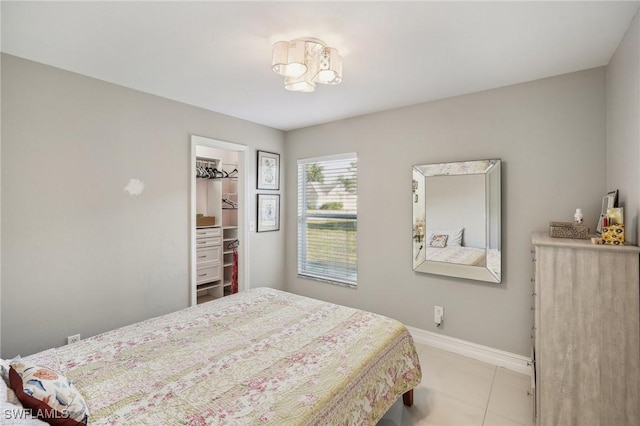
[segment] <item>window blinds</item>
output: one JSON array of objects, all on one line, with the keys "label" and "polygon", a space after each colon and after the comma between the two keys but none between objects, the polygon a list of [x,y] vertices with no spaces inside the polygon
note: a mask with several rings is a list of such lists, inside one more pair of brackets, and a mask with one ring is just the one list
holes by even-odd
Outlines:
[{"label": "window blinds", "polygon": [[357,283],[357,157],[355,153],[302,160],[298,160],[298,275],[340,283],[355,287]]}]

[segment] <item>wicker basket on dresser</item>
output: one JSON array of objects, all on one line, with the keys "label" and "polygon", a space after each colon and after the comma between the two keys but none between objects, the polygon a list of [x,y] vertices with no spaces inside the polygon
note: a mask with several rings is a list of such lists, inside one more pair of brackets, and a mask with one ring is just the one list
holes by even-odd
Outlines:
[{"label": "wicker basket on dresser", "polygon": [[534,340],[536,411],[538,425],[640,425],[640,371],[639,248],[635,246],[608,246],[591,244],[590,240],[550,238],[546,233],[533,233],[532,240],[535,250],[535,288],[534,293],[535,327]]}]

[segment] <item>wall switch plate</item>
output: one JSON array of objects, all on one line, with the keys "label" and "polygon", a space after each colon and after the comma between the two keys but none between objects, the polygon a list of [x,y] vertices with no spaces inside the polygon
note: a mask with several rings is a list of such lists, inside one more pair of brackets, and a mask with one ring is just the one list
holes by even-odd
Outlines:
[{"label": "wall switch plate", "polygon": [[76,334],[76,335],[69,336],[67,339],[67,344],[70,344],[78,342],[82,339],[81,338],[80,334]]},{"label": "wall switch plate", "polygon": [[437,306],[437,304],[434,308],[434,321],[439,327],[443,321],[444,312],[444,308],[441,306]]}]

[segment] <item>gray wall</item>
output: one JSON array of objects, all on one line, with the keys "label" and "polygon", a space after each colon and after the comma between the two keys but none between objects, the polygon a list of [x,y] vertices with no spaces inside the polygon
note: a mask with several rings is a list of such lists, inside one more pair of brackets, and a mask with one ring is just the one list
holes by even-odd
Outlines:
[{"label": "gray wall", "polygon": [[[251,267],[249,283],[278,287],[286,276],[286,290],[390,315],[410,325],[524,355],[529,354],[530,298],[529,232],[546,229],[549,220],[570,220],[576,207],[583,208],[587,225],[595,223],[602,194],[610,188],[620,188],[628,220],[638,216],[640,147],[638,80],[639,23],[637,15],[605,74],[601,68],[331,123],[288,133],[285,151],[282,132],[2,54],[2,142],[0,153],[2,228],[1,316],[3,358],[64,344],[66,336],[80,332],[84,337],[188,305],[188,177],[189,133],[250,145],[248,182],[255,182],[255,148],[282,153],[282,233],[249,234]],[[496,285],[411,272],[410,168],[411,164],[485,158],[503,158],[503,284]],[[356,151],[359,156],[359,287],[355,290],[296,278],[296,175],[285,170],[295,170],[297,158]],[[148,184],[144,194],[136,199],[121,191],[132,176]],[[445,324],[437,330],[431,320],[434,304],[446,306]],[[255,189],[249,184],[251,211],[255,211]],[[608,122],[609,143],[605,145],[605,116]],[[281,258],[287,242],[286,262]]]},{"label": "gray wall", "polygon": [[[66,336],[79,333],[84,337],[189,306],[189,179],[190,133],[248,145],[248,168],[249,212],[255,211],[255,150],[260,149],[283,153],[285,135],[280,131],[3,54],[2,61],[2,151],[1,155],[2,227],[2,299],[1,316],[2,358],[26,354],[66,343]],[[250,285],[282,286],[284,273],[284,232],[259,234],[251,232],[249,236]],[[144,193],[136,198],[123,191],[130,178],[141,179],[146,185]]]},{"label": "gray wall", "polygon": [[[513,86],[436,101],[289,132],[286,136],[286,169],[296,170],[296,159],[348,152],[358,152],[358,232],[358,286],[355,290],[325,283],[298,278],[296,272],[296,199],[291,194],[286,202],[287,225],[286,290],[368,310],[393,317],[409,325],[514,353],[529,355],[532,322],[530,232],[548,229],[548,221],[571,220],[576,208],[582,208],[588,225],[596,223],[601,198],[606,188],[605,160],[606,148],[605,69],[599,68]],[[495,284],[415,273],[411,266],[411,165],[488,158],[502,158],[503,208],[503,283]],[[445,307],[445,323],[438,330],[432,321],[435,304]],[[286,179],[290,193],[295,195],[295,176],[292,172]]]},{"label": "gray wall", "polygon": [[620,202],[625,210],[625,238],[629,243],[636,244],[640,241],[640,231],[638,227],[638,217],[640,210],[640,51],[640,12],[638,12],[632,21],[628,30],[607,68],[606,84],[607,98],[607,190],[620,189]]},{"label": "gray wall", "polygon": [[485,176],[480,174],[472,175],[432,176],[427,178],[424,198],[427,200],[426,213],[426,235],[429,231],[442,230],[455,230],[463,228],[463,236],[461,244],[466,247],[486,248],[486,240],[485,235],[486,231],[485,218],[486,209],[485,202]]},{"label": "gray wall", "polygon": [[[2,245],[0,244],[0,357],[2,353],[2,339],[1,328],[2,308],[1,310],[2,302],[2,280],[1,267],[2,263],[1,248]],[[1,178],[2,167],[1,169],[2,159],[2,154],[1,156],[2,148],[2,136],[1,138],[2,129],[1,122],[2,124],[1,113],[2,110],[0,101],[0,176]],[[0,53],[0,80],[1,82],[2,70],[2,56]],[[0,181],[0,213],[2,209],[2,205],[1,200],[2,199],[1,192],[1,179]],[[0,222],[0,242],[2,241],[2,231],[1,219]],[[1,92],[1,83],[0,86],[0,99],[2,99]]]}]

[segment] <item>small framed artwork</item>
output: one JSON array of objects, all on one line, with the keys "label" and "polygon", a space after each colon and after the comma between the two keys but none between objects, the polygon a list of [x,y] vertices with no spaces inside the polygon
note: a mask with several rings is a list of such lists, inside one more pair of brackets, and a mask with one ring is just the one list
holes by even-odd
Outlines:
[{"label": "small framed artwork", "polygon": [[614,208],[618,206],[618,189],[611,191],[604,196],[602,200],[601,213],[596,227],[596,231],[598,234],[602,233],[602,228],[603,228],[602,224],[603,220],[607,215],[607,209]]},{"label": "small framed artwork", "polygon": [[279,231],[279,214],[280,194],[257,194],[257,232]]},{"label": "small framed artwork", "polygon": [[257,150],[257,189],[268,190],[279,190],[279,182],[280,154]]}]

